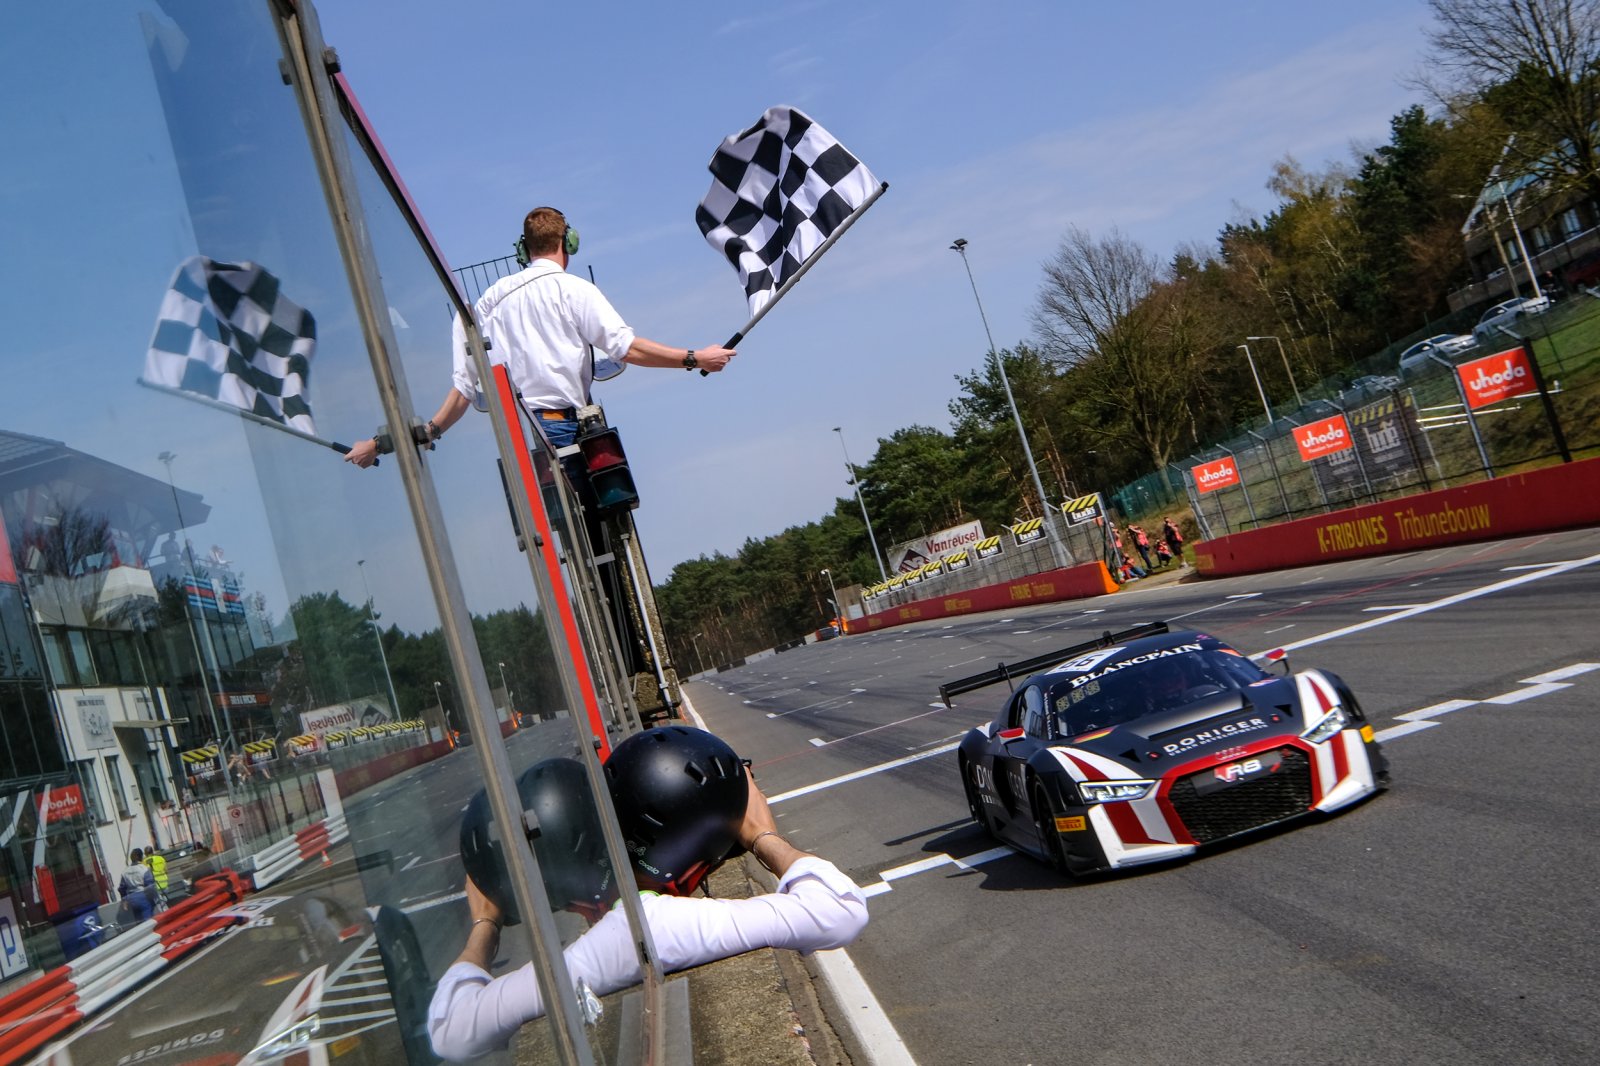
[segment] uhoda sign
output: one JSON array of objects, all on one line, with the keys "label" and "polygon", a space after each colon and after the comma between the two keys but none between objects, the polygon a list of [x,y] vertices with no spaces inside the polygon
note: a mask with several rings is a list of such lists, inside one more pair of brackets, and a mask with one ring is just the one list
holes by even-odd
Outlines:
[{"label": "uhoda sign", "polygon": [[1201,493],[1210,492],[1240,483],[1239,473],[1232,457],[1225,457],[1215,461],[1198,465],[1190,470],[1197,490]]},{"label": "uhoda sign", "polygon": [[1474,410],[1505,400],[1533,394],[1538,391],[1527,355],[1523,348],[1518,347],[1458,365],[1457,370],[1469,407]]},{"label": "uhoda sign", "polygon": [[1350,449],[1353,445],[1350,431],[1345,417],[1341,414],[1299,427],[1294,431],[1294,438],[1302,460],[1309,462],[1321,457]]}]

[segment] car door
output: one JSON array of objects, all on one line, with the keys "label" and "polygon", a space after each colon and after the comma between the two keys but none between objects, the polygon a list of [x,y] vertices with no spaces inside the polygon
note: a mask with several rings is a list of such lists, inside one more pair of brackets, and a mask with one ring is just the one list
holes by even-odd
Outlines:
[{"label": "car door", "polygon": [[1004,730],[997,732],[993,774],[995,790],[1006,812],[1007,822],[1001,829],[1002,835],[1033,846],[1035,835],[1030,797],[1026,785],[1026,763],[1044,742],[1046,735],[1046,718],[1043,691],[1038,685],[1026,685],[1013,695],[1008,705]]}]

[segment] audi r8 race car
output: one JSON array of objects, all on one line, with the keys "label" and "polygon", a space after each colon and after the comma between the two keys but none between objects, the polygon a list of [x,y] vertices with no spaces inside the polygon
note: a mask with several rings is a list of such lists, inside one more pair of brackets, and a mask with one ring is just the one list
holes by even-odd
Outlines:
[{"label": "audi r8 race car", "polygon": [[1191,856],[1199,847],[1303,816],[1342,809],[1387,787],[1387,764],[1352,692],[1338,676],[1319,670],[1272,675],[1216,637],[1152,623],[1016,664],[1006,665],[941,686],[942,699],[1039,670],[1016,687],[992,722],[970,730],[959,746],[958,763],[969,806],[976,821],[1000,841],[1075,875]]}]

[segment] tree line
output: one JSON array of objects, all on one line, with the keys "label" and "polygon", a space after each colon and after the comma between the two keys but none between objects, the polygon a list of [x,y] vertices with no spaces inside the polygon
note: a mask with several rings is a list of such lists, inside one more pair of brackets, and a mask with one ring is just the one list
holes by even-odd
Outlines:
[{"label": "tree line", "polygon": [[[1453,333],[1447,295],[1470,279],[1461,228],[1493,169],[1535,176],[1551,191],[1582,193],[1600,204],[1600,0],[1431,0],[1430,55],[1411,83],[1426,99],[1393,116],[1386,142],[1317,168],[1285,155],[1265,178],[1275,203],[1266,214],[1227,222],[1210,245],[1178,247],[1164,258],[1120,231],[1068,228],[1043,270],[1032,315],[1033,336],[1000,353],[1050,503],[1131,482],[1226,436],[1261,411],[1257,391],[1237,346],[1256,336],[1256,363],[1268,392],[1287,396],[1290,384],[1350,374],[1354,363],[1422,330]],[[855,498],[838,498],[830,514],[771,536],[747,539],[738,552],[680,562],[657,592],[676,662],[694,669],[798,638],[832,617],[825,567],[838,586],[879,581],[879,571]],[[871,461],[852,468],[882,547],[978,518],[989,532],[1041,513],[994,359],[957,378],[949,428],[912,425],[879,440]]]}]

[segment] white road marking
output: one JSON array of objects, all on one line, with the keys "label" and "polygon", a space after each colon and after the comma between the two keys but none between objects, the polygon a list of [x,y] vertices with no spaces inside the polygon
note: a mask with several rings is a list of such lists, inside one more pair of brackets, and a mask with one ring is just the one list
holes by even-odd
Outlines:
[{"label": "white road marking", "polygon": [[1465,602],[1501,591],[1562,574],[1574,569],[1600,563],[1600,554],[1531,572],[1442,598],[1432,602],[1312,636],[1300,641],[1284,645],[1283,650],[1290,651],[1346,636]]},{"label": "white road marking", "polygon": [[1484,703],[1499,705],[1506,705],[1513,704],[1571,687],[1568,683],[1543,683],[1484,699]]},{"label": "white road marking", "polygon": [[1461,699],[1455,699],[1432,705],[1428,707],[1398,715],[1397,719],[1405,721],[1421,721],[1467,707],[1478,705],[1480,701]]},{"label": "white road marking", "polygon": [[817,951],[812,957],[823,979],[828,985],[869,1060],[868,1066],[917,1066],[914,1059],[855,964],[843,949]]},{"label": "white road marking", "polygon": [[1529,571],[1542,569],[1553,566],[1567,565],[1571,560],[1559,561],[1511,566],[1501,568],[1501,572]]},{"label": "white road marking", "polygon": [[1259,597],[1263,594],[1259,592],[1253,592],[1249,593],[1231,594],[1225,597],[1229,600],[1239,600]]},{"label": "white road marking", "polygon": [[952,663],[947,665],[946,669],[950,669],[955,667],[985,660],[989,656],[979,656],[977,657]]},{"label": "white road marking", "polygon": [[1386,728],[1375,732],[1375,737],[1381,741],[1388,741],[1399,737],[1431,728],[1441,724],[1436,722],[1426,721],[1419,721]]},{"label": "white road marking", "polygon": [[1369,613],[1392,611],[1413,610],[1425,605],[1417,604],[1404,604],[1400,605],[1384,605],[1367,607],[1362,610]]},{"label": "white road marking", "polygon": [[789,791],[769,798],[769,804],[775,804],[838,785],[870,776],[955,750],[958,743],[949,743],[920,753],[872,766]]},{"label": "white road marking", "polygon": [[1600,669],[1600,663],[1594,663],[1580,662],[1573,665],[1521,680],[1525,684],[1542,684],[1561,681]]},{"label": "white road marking", "polygon": [[816,747],[821,747],[826,746],[829,742],[816,737],[810,738],[809,743]]},{"label": "white road marking", "polygon": [[1264,635],[1268,635],[1286,630],[1295,627],[1296,623],[1290,623],[1283,626],[1270,630],[1266,631]]}]

